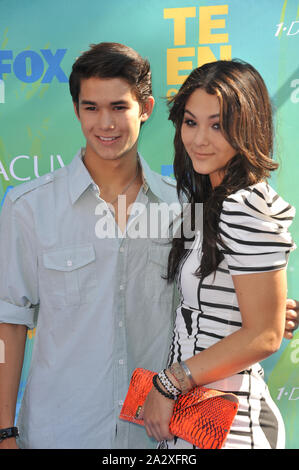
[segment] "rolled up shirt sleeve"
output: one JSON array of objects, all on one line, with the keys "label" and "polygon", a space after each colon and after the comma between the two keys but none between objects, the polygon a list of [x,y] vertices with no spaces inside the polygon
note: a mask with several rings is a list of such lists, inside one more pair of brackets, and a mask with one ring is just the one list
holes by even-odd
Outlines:
[{"label": "rolled up shirt sleeve", "polygon": [[34,231],[32,225],[30,212],[22,201],[12,201],[8,194],[5,200],[0,216],[0,323],[22,324],[31,329],[35,327],[35,314],[36,308],[39,302],[37,277],[37,259],[36,246],[34,242]]}]

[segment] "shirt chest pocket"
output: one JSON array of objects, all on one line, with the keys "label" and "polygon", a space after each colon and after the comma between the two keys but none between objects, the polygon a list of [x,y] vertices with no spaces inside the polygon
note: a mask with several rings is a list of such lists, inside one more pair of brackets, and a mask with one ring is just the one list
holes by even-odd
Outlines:
[{"label": "shirt chest pocket", "polygon": [[44,289],[48,291],[48,296],[55,305],[75,305],[85,303],[91,300],[96,289],[96,268],[94,247],[91,244],[87,245],[71,246],[73,247],[43,253],[42,258],[44,273]]},{"label": "shirt chest pocket", "polygon": [[148,300],[165,303],[169,303],[172,301],[173,287],[172,285],[168,284],[166,278],[169,252],[171,247],[167,244],[165,244],[152,242],[148,250],[148,260],[145,272],[145,293]]}]

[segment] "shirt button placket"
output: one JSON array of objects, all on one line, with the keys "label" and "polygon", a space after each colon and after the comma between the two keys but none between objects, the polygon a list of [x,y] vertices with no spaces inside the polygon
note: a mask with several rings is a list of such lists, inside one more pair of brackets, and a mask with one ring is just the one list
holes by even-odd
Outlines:
[{"label": "shirt button placket", "polygon": [[[126,245],[125,247],[126,240],[122,239],[119,246],[118,269],[118,284],[117,307],[115,321],[116,328],[115,371],[116,375],[115,380],[115,384],[117,384],[117,390],[115,390],[115,398],[117,406],[116,407],[118,415],[123,405],[128,386],[127,379],[127,350],[125,328],[125,302],[126,280]],[[117,445],[121,446],[125,446],[128,438],[127,434],[123,432],[117,434]]]}]

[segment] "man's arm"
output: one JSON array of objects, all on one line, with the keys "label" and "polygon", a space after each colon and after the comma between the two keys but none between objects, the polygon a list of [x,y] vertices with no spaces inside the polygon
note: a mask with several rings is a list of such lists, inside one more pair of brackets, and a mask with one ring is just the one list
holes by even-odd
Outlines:
[{"label": "man's arm", "polygon": [[[0,218],[0,330],[1,350],[5,355],[1,354],[0,363],[0,429],[14,427],[16,405],[20,379],[24,357],[27,329],[36,327],[34,318],[36,307],[39,303],[37,272],[37,246],[32,211],[28,209],[28,204],[20,196],[16,188],[9,192],[5,199]],[[17,448],[15,438],[6,438],[0,444],[0,448]]]},{"label": "man's arm", "polygon": [[[4,362],[0,364],[0,429],[12,427],[14,426],[15,415],[18,391],[24,356],[26,337],[27,331],[27,327],[23,325],[5,324],[0,324],[0,339],[4,345]],[[15,438],[6,438],[0,444],[0,449],[18,449]]]}]

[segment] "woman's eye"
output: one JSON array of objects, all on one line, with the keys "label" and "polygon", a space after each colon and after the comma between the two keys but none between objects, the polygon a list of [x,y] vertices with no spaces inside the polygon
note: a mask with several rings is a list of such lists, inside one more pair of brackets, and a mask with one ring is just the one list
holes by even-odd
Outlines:
[{"label": "woman's eye", "polygon": [[215,123],[212,125],[213,129],[218,130],[220,130],[220,123]]},{"label": "woman's eye", "polygon": [[190,119],[185,119],[184,121],[184,125],[185,124],[190,127],[192,127],[197,124],[192,120]]}]

